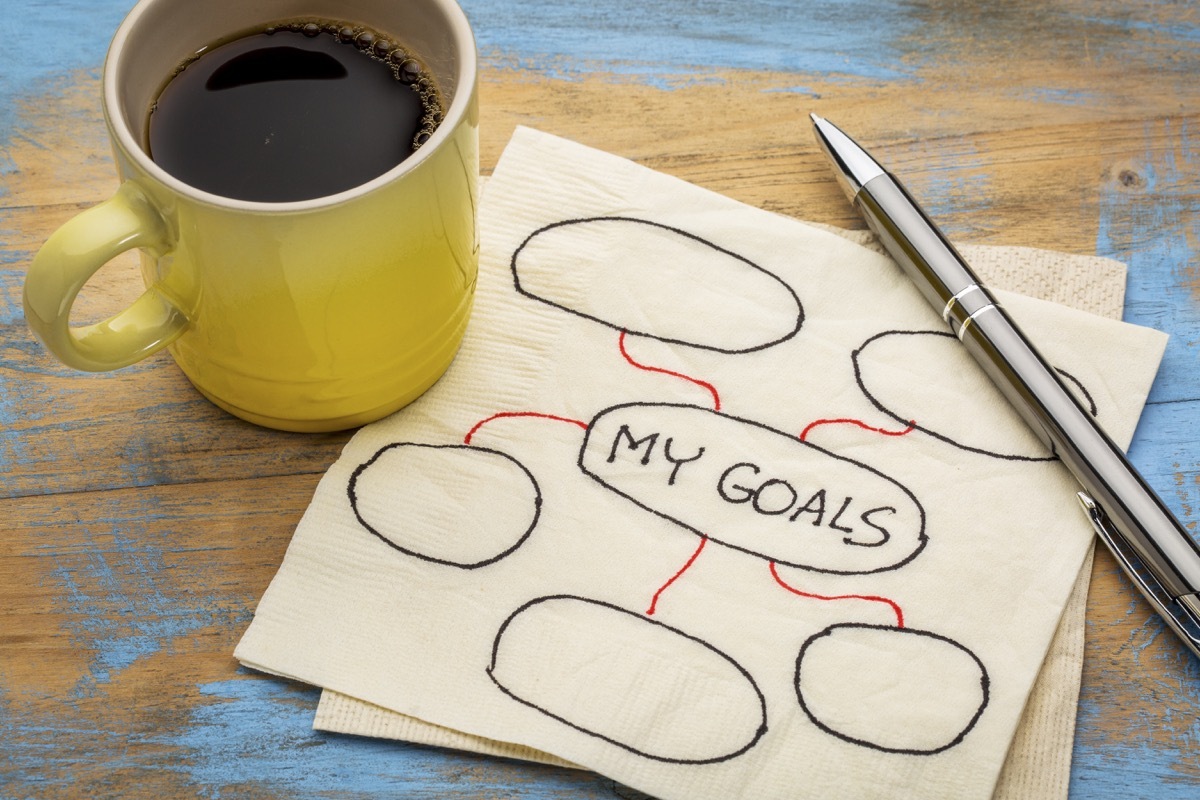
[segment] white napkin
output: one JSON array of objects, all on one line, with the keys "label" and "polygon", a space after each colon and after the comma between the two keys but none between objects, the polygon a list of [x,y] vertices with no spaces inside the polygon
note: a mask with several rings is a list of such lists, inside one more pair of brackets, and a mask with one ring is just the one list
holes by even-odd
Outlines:
[{"label": "white napkin", "polygon": [[[1026,706],[993,795],[993,800],[1064,800],[1068,797],[1076,712],[1084,650],[1087,597],[1091,574],[1091,557],[1084,562]],[[1114,319],[1122,317],[1126,271],[1123,264],[1109,259],[1023,247],[963,244],[958,249],[991,287],[1008,289]],[[476,736],[429,723],[328,689],[322,691],[313,720],[313,728],[330,732],[385,738],[570,767],[576,766],[547,753],[524,746]],[[851,231],[828,227],[832,232],[882,253],[881,247],[869,231]]]},{"label": "white napkin", "polygon": [[[248,666],[304,680],[437,725],[550,753],[662,798],[990,797],[1034,679],[1092,539],[1069,477],[1024,427],[890,260],[825,231],[745,206],[603,153],[533,131],[519,130],[484,193],[478,309],[462,351],[445,379],[414,405],[359,432],[323,480],[236,654]],[[1118,443],[1130,438],[1165,342],[1161,334],[1006,294],[1004,302]]]}]

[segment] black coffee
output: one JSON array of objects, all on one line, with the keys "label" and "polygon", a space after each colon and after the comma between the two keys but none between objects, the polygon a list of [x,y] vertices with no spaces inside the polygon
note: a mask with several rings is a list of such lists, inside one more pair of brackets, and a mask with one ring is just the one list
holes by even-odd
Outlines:
[{"label": "black coffee", "polygon": [[381,34],[361,26],[304,19],[250,32],[205,49],[181,67],[162,90],[149,115],[147,139],[151,158],[168,172],[193,187],[226,197],[255,201],[280,202],[317,198],[350,189],[383,174],[413,153],[432,133],[443,116],[438,93],[423,65],[409,52]]}]

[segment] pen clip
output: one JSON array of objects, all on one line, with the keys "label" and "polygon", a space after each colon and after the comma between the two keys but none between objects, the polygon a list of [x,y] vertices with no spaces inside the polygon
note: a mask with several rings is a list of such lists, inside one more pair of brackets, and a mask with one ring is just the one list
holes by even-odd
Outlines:
[{"label": "pen clip", "polygon": [[1120,532],[1111,524],[1101,506],[1085,492],[1078,492],[1077,496],[1096,533],[1112,553],[1122,568],[1162,618],[1196,656],[1200,658],[1200,599],[1194,594],[1176,598],[1171,595],[1154,575],[1142,562]]}]

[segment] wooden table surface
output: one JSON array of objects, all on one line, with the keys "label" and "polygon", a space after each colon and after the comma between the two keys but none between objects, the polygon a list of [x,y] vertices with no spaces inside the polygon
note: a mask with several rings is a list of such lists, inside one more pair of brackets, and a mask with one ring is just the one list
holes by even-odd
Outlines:
[{"label": "wooden table surface", "polygon": [[[133,0],[5,2],[0,78],[0,797],[615,798],[628,793],[595,775],[310,731],[318,691],[241,670],[231,656],[314,488],[350,434],[298,435],[262,430],[229,417],[199,398],[165,353],[124,371],[92,376],[60,366],[27,332],[20,305],[24,269],[48,233],[79,210],[108,196],[117,185],[99,111],[99,72],[107,42]],[[529,125],[608,150],[754,205],[811,220],[861,228],[808,132],[811,110],[840,123],[896,170],[957,241],[1032,246],[1116,258],[1129,266],[1125,319],[1167,331],[1172,338],[1130,457],[1192,530],[1200,517],[1200,4],[1167,0],[1008,0],[677,0],[665,4],[627,0],[462,0],[477,33],[482,60],[482,169],[489,172],[516,124]],[[1186,654],[1103,553],[1098,553],[1088,610],[1087,645],[1071,781],[1071,798],[1200,798],[1200,662]],[[140,292],[132,260],[106,265],[79,305],[80,319],[106,316]]]}]

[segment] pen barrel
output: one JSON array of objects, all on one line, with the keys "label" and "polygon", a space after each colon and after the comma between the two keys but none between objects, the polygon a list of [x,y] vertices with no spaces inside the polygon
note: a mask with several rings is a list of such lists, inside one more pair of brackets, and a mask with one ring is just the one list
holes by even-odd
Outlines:
[{"label": "pen barrel", "polygon": [[[891,174],[884,173],[866,183],[854,197],[854,201],[866,221],[881,243],[927,300],[957,332],[971,313],[982,303],[994,302],[975,273],[899,182]],[[957,297],[967,302],[956,302]]]},{"label": "pen barrel", "polygon": [[1200,586],[1200,548],[1093,418],[1081,405],[1005,311],[987,294],[970,268],[893,176],[884,174],[866,183],[854,200],[887,250],[935,309],[941,313],[982,369],[1039,438],[1047,445],[1103,510],[1113,526],[1172,597],[1196,593]]},{"label": "pen barrel", "polygon": [[1100,507],[1122,537],[1173,598],[1195,592],[1200,585],[1200,548],[1093,418],[1076,399],[1003,310],[997,307],[995,312],[977,316],[964,333],[962,343],[1021,416],[1047,444]]}]

